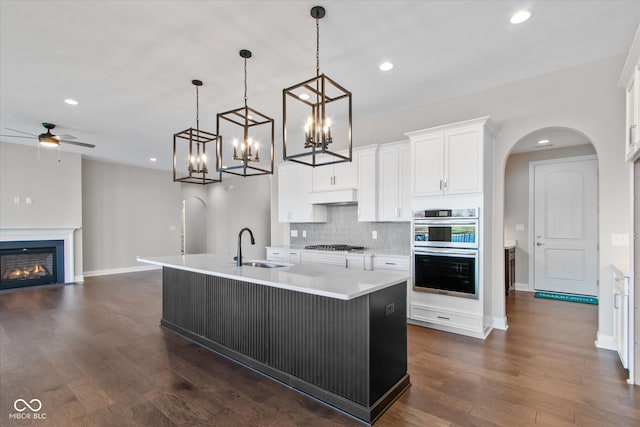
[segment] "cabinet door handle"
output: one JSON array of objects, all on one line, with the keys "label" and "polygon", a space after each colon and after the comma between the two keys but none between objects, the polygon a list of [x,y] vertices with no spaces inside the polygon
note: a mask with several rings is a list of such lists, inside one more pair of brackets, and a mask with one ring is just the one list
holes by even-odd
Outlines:
[{"label": "cabinet door handle", "polygon": [[447,180],[445,177],[444,182],[444,190],[447,190]]},{"label": "cabinet door handle", "polygon": [[440,179],[440,186],[439,188],[442,192],[443,188],[443,181],[444,180]]},{"label": "cabinet door handle", "polygon": [[392,262],[385,262],[385,265],[397,265],[396,263]]},{"label": "cabinet door handle", "polygon": [[634,143],[633,138],[633,134],[637,126],[635,124],[631,126],[630,125],[629,132],[629,145],[633,145]]},{"label": "cabinet door handle", "polygon": [[620,294],[616,293],[614,295],[614,309],[619,309],[619,295]]},{"label": "cabinet door handle", "polygon": [[439,319],[446,320],[450,320],[450,318],[448,317],[438,315],[437,318]]}]

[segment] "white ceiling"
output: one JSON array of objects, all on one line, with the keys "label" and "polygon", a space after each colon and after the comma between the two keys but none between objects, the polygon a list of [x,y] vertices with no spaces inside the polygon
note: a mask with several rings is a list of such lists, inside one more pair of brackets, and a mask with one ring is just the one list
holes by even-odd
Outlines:
[{"label": "white ceiling", "polygon": [[[308,13],[313,5],[322,4],[328,13],[320,22],[322,71],[353,92],[354,122],[360,118],[427,103],[574,66],[627,52],[640,20],[640,1],[371,1],[83,1],[0,1],[0,133],[7,134],[6,126],[35,134],[42,133],[41,121],[58,124],[55,134],[72,134],[82,141],[98,145],[92,150],[68,146],[62,148],[115,162],[170,170],[172,134],[195,125],[195,93],[190,81],[195,78],[205,81],[200,91],[200,129],[215,132],[215,113],[243,106],[242,61],[237,52],[244,47],[253,51],[253,58],[249,60],[249,105],[276,119],[276,143],[281,143],[282,89],[315,76],[315,23]],[[524,7],[534,12],[530,21],[520,25],[509,24],[510,15]],[[386,74],[377,69],[382,60],[392,60],[396,67]],[[31,140],[2,137],[9,142],[36,144]],[[62,102],[66,98],[76,98],[81,104],[73,107]],[[149,157],[158,157],[158,163],[149,163]]]}]

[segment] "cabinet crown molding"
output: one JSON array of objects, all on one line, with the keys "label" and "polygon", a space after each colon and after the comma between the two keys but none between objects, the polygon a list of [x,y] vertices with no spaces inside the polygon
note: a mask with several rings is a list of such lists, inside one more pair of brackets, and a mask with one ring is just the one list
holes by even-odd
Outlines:
[{"label": "cabinet crown molding", "polygon": [[406,136],[410,138],[414,138],[422,135],[434,132],[445,131],[451,129],[458,129],[462,127],[470,126],[484,125],[494,136],[497,131],[497,127],[491,120],[490,116],[483,116],[483,117],[437,126],[405,133]]}]

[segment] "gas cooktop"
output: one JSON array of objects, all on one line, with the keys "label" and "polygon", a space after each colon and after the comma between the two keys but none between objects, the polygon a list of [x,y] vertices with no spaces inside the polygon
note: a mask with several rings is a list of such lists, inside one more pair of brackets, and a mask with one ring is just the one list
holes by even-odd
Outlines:
[{"label": "gas cooktop", "polygon": [[308,245],[303,249],[321,250],[330,251],[355,251],[362,250],[365,248],[362,246],[352,246],[344,244],[319,244],[317,245]]}]

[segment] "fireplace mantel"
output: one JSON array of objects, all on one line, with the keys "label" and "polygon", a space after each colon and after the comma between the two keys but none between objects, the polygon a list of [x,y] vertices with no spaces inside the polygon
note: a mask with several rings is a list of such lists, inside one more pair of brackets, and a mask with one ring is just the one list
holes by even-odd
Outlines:
[{"label": "fireplace mantel", "polygon": [[25,241],[48,240],[64,240],[65,283],[74,283],[75,268],[74,263],[75,258],[74,243],[74,232],[79,228],[71,228],[65,227],[63,228],[0,228],[0,241]]}]

